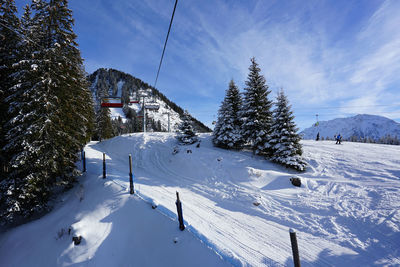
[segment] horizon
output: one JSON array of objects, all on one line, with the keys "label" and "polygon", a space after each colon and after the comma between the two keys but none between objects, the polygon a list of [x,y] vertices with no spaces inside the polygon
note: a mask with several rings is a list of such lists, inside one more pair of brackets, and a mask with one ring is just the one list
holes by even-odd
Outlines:
[{"label": "horizon", "polygon": [[[277,91],[282,87],[292,106],[296,123],[300,130],[310,127],[318,120],[323,121],[362,114],[379,115],[400,122],[400,97],[397,91],[400,85],[400,18],[395,11],[400,9],[400,1],[374,1],[362,2],[341,0],[333,2],[310,1],[306,3],[293,1],[230,1],[213,2],[179,1],[177,7],[156,88],[174,102],[210,128],[215,120],[230,80],[234,80],[243,93],[251,57],[255,57],[271,91],[269,99],[275,101]],[[72,11],[75,22],[74,28],[86,71],[90,74],[99,68],[111,68],[128,73],[153,86],[175,0],[165,1],[158,0],[134,2],[119,0],[109,3],[98,1],[70,1],[69,6]],[[21,0],[16,3],[20,14],[23,6],[31,1]]]}]

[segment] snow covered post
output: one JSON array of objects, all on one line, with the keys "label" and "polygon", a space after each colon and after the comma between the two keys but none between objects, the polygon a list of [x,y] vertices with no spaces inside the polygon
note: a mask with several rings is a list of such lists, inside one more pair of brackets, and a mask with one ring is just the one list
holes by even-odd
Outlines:
[{"label": "snow covered post", "polygon": [[83,162],[82,160],[83,164],[83,172],[86,172],[86,162],[85,155],[85,151],[83,151]]},{"label": "snow covered post", "polygon": [[105,154],[103,151],[103,179],[106,178],[106,163],[105,158]]},{"label": "snow covered post", "polygon": [[134,194],[133,178],[132,171],[132,158],[130,153],[129,156],[129,171],[130,169],[129,174],[130,190],[130,194]]},{"label": "snow covered post", "polygon": [[299,267],[301,266],[300,263],[299,253],[297,241],[296,234],[297,233],[293,230],[295,229],[291,229],[289,230],[291,243],[293,255],[294,265],[295,267]]},{"label": "snow covered post", "polygon": [[178,217],[179,224],[179,228],[182,232],[185,228],[183,221],[182,206],[182,204],[179,198],[179,194],[180,193],[176,192],[177,199],[176,202]]}]

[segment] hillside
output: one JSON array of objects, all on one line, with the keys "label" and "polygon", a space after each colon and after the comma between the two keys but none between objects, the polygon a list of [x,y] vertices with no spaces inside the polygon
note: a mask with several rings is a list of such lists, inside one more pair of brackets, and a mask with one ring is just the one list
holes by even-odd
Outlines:
[{"label": "hillside", "polygon": [[[289,266],[293,265],[288,228],[296,229],[302,266],[396,266],[400,264],[400,183],[399,176],[400,152],[397,146],[356,143],[335,144],[331,141],[303,141],[304,155],[309,165],[306,173],[298,174],[253,155],[249,152],[234,152],[212,147],[210,134],[201,134],[201,146],[179,146],[180,153],[171,153],[177,145],[172,133],[139,133],[117,137],[100,143],[93,142],[85,147],[88,170],[80,180],[81,185],[61,198],[58,207],[44,217],[0,235],[0,266],[7,266],[144,266],[224,266],[228,263],[238,266]],[[57,240],[57,231],[71,225],[75,233],[84,235],[84,243],[74,247],[69,236]],[[175,191],[179,191],[183,205],[183,214],[187,228],[180,233],[176,220]],[[131,197],[128,193],[128,154],[132,154],[136,195]],[[107,155],[107,179],[102,179],[102,151]],[[293,187],[288,179],[295,175],[302,179],[302,187]],[[158,202],[158,208],[154,211],[147,203]],[[180,240],[175,244],[171,241],[176,237]],[[177,263],[179,255],[183,259]]]},{"label": "hillside", "polygon": [[320,121],[318,125],[314,125],[302,131],[301,133],[304,139],[315,139],[319,131],[321,137],[325,138],[333,139],[334,135],[341,134],[344,139],[354,139],[358,140],[363,139],[370,139],[377,141],[388,136],[400,138],[400,124],[392,120],[385,117],[373,115],[362,114],[347,118],[339,118],[327,121]]},{"label": "hillside", "polygon": [[[184,110],[165,96],[160,91],[139,79],[129,74],[113,69],[108,69],[100,68],[90,75],[88,77],[89,82],[96,108],[98,110],[102,97],[121,97],[124,104],[124,108],[110,108],[112,118],[117,119],[119,115],[125,121],[127,118],[132,119],[138,115],[143,115],[142,106],[143,98],[140,98],[141,91],[146,90],[147,97],[146,100],[149,103],[156,103],[160,106],[158,110],[146,110],[149,121],[153,121],[153,125],[149,125],[149,131],[168,131],[168,118],[167,113],[170,113],[170,124],[171,132],[176,131],[182,117]],[[193,126],[197,132],[212,132],[209,128],[192,116],[192,120]],[[129,103],[132,97],[140,103]],[[161,125],[161,129],[156,129],[156,124]]]}]

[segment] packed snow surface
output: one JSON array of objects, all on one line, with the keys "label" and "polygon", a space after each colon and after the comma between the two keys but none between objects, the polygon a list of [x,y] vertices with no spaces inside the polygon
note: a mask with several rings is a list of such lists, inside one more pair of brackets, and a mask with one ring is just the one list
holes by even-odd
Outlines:
[{"label": "packed snow surface", "polygon": [[[201,145],[179,146],[176,154],[172,153],[177,145],[174,135],[166,133],[148,133],[121,136],[99,143],[90,143],[85,149],[87,157],[87,172],[81,179],[81,184],[63,196],[62,201],[51,213],[40,219],[13,229],[0,235],[0,266],[223,266],[227,265],[244,266],[293,266],[289,229],[296,231],[302,266],[400,266],[400,146],[395,146],[346,142],[338,146],[332,141],[303,141],[304,155],[309,165],[307,171],[299,174],[272,163],[249,152],[235,152],[212,147],[210,134],[200,134]],[[186,230],[179,232],[176,216],[176,190],[182,202]],[[128,154],[132,154],[136,195],[129,195],[128,165]],[[75,246],[66,232],[59,238],[59,230],[71,226],[74,234],[83,236],[82,244]],[[107,178],[102,180],[102,155],[105,151],[107,160]],[[295,176],[301,178],[302,187],[294,187],[288,179]],[[155,211],[150,207],[157,202]]]}]

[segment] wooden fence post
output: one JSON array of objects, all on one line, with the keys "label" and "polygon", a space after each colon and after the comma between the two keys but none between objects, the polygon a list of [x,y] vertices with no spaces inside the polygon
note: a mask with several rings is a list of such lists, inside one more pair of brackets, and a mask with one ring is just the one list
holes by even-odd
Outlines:
[{"label": "wooden fence post", "polygon": [[83,151],[83,172],[86,172],[86,162],[85,155],[85,151]]},{"label": "wooden fence post", "polygon": [[132,169],[132,158],[130,153],[129,156],[129,171],[130,169],[129,174],[130,190],[130,194],[134,194],[133,178]]},{"label": "wooden fence post", "polygon": [[289,230],[291,243],[293,256],[294,265],[295,267],[299,267],[301,266],[300,263],[299,253],[298,246],[297,242],[296,233],[293,229],[291,229]]},{"label": "wooden fence post", "polygon": [[106,165],[105,154],[103,151],[103,179],[106,178]]},{"label": "wooden fence post", "polygon": [[178,217],[179,224],[179,228],[182,232],[185,228],[183,221],[182,206],[182,204],[179,198],[179,194],[180,193],[176,192],[177,199],[176,202]]}]

